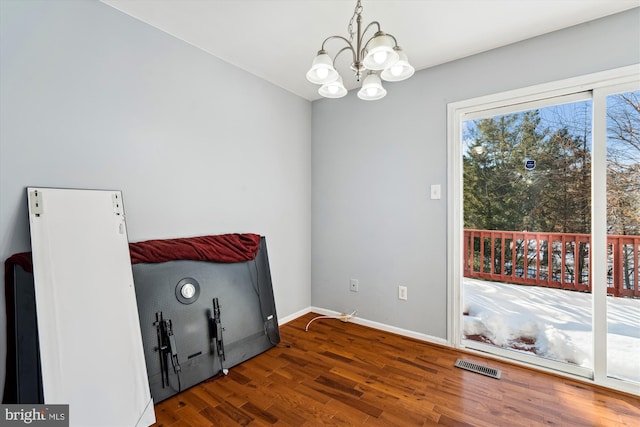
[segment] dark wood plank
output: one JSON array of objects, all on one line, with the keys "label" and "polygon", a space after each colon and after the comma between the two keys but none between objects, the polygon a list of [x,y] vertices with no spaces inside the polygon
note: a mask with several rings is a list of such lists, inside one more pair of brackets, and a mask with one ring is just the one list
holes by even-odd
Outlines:
[{"label": "dark wood plank", "polygon": [[[240,426],[312,427],[319,426],[571,426],[640,426],[640,398],[553,375],[431,344],[354,324],[331,320],[317,320],[306,333],[303,328],[315,315],[310,313],[281,327],[282,344],[230,370],[230,375],[202,383],[156,405],[157,427]],[[498,380],[454,368],[455,360],[460,357],[502,370],[502,378]]]}]

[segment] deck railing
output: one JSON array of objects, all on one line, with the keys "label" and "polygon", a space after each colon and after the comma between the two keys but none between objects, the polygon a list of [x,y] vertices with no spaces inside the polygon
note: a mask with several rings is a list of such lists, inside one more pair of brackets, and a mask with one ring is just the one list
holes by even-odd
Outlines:
[{"label": "deck railing", "polygon": [[[464,276],[510,283],[523,284],[589,292],[592,290],[591,269],[591,239],[589,234],[522,232],[464,229]],[[640,251],[640,236],[607,235],[608,255],[607,293],[614,296],[623,296],[640,298],[639,279]]]}]

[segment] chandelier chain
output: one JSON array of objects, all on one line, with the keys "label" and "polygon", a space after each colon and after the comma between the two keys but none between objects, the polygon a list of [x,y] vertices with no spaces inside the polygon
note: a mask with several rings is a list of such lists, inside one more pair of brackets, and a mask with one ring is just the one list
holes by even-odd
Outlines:
[{"label": "chandelier chain", "polygon": [[349,42],[352,43],[354,38],[355,34],[353,27],[354,20],[357,16],[361,14],[363,10],[363,6],[361,4],[361,0],[357,0],[357,3],[352,16],[349,22],[348,28],[349,38]]}]

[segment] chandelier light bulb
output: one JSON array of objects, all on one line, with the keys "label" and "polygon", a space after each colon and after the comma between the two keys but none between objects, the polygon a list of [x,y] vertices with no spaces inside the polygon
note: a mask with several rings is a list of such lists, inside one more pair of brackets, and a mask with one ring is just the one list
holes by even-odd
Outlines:
[{"label": "chandelier light bulb", "polygon": [[387,60],[388,54],[385,50],[381,50],[376,52],[373,54],[373,59],[376,64],[382,64]]},{"label": "chandelier light bulb", "polygon": [[390,71],[392,75],[397,77],[398,76],[402,73],[403,69],[403,66],[401,65],[395,65],[390,68]]},{"label": "chandelier light bulb", "polygon": [[322,79],[326,79],[327,75],[328,77],[329,72],[328,68],[323,67],[316,69],[316,74],[318,78]]}]

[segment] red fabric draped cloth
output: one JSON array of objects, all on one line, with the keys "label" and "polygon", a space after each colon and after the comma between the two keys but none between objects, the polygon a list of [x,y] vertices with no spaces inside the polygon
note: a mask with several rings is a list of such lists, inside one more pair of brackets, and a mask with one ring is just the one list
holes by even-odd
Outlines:
[{"label": "red fabric draped cloth", "polygon": [[[202,236],[187,238],[165,239],[129,243],[130,256],[132,264],[143,263],[158,263],[176,260],[190,260],[229,263],[248,261],[254,259],[257,255],[261,238],[258,234],[237,234],[229,234]],[[32,272],[32,261],[31,252],[25,252],[12,255],[5,262],[5,286],[13,270],[14,265],[20,266],[27,272]]]},{"label": "red fabric draped cloth", "polygon": [[5,262],[5,285],[11,275],[12,278],[13,266],[16,265],[21,266],[25,272],[32,273],[32,256],[31,252],[24,252],[22,253],[17,253],[9,257]]},{"label": "red fabric draped cloth", "polygon": [[223,263],[230,263],[248,261],[254,259],[257,255],[261,237],[256,234],[226,234],[222,235],[202,236],[197,237],[157,240],[151,240],[129,244],[131,259],[132,264],[141,263],[157,263],[175,260],[186,260],[207,261]]}]

